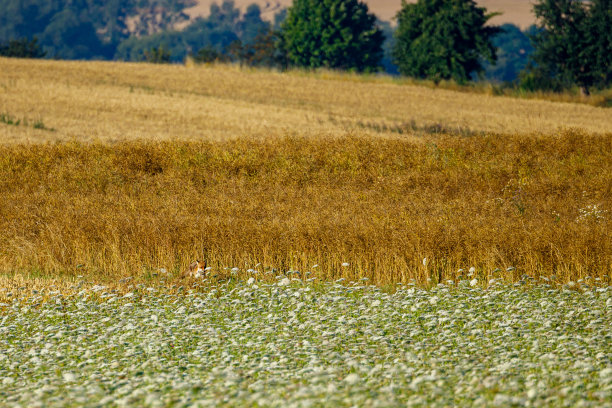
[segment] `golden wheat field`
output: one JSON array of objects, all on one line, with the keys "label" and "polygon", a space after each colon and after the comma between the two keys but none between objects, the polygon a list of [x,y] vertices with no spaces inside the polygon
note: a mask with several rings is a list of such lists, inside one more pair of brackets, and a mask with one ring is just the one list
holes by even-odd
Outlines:
[{"label": "golden wheat field", "polygon": [[175,280],[193,259],[204,257],[221,278],[228,268],[310,272],[319,279],[366,278],[379,285],[414,280],[425,285],[457,278],[472,266],[483,280],[498,275],[511,280],[552,275],[562,282],[589,277],[608,281],[612,262],[611,204],[612,188],[612,116],[609,109],[580,104],[521,99],[416,86],[380,78],[334,73],[276,72],[225,66],[191,66],[0,59],[0,270],[4,287],[25,282],[69,282],[81,275],[112,284],[122,278],[151,279],[162,267]]}]

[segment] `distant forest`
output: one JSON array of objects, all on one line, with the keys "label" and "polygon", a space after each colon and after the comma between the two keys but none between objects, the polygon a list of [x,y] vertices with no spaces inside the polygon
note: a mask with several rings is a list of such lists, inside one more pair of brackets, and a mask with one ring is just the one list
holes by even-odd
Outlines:
[{"label": "distant forest", "polygon": [[[253,4],[243,13],[236,7],[233,0],[224,0],[221,4],[212,4],[209,17],[190,20],[183,10],[196,4],[194,0],[72,0],[68,1],[48,0],[0,0],[0,48],[39,46],[38,57],[61,59],[92,59],[165,62],[182,62],[189,55],[205,60],[241,61],[274,46],[275,32],[286,17],[286,10],[279,12],[272,22],[262,20],[260,6]],[[494,82],[508,82],[516,80],[520,71],[527,65],[528,58],[533,50],[528,34],[534,32],[535,26],[523,32],[513,24],[502,25],[503,31],[494,38],[494,44],[498,49],[498,60],[495,65],[485,64],[484,78]],[[379,21],[378,25],[385,35],[384,54],[381,64],[386,73],[398,74],[397,67],[393,64],[391,55],[394,28],[388,21]],[[275,65],[278,60],[272,63],[265,59],[261,61],[269,65]]]}]

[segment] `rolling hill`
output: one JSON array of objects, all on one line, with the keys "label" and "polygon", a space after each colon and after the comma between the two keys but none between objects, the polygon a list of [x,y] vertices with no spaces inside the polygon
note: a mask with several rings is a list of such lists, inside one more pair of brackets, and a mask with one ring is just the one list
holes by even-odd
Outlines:
[{"label": "rolling hill", "polygon": [[[479,4],[485,7],[492,12],[503,12],[501,16],[496,17],[492,20],[495,24],[512,23],[524,29],[535,22],[535,18],[532,12],[532,0],[478,0]],[[259,4],[262,9],[264,17],[270,19],[281,9],[291,5],[292,0],[236,0],[236,5],[244,9],[250,4],[255,3]],[[384,20],[390,20],[395,16],[401,5],[401,0],[366,0],[371,10]],[[192,17],[207,15],[211,4],[215,1],[220,2],[219,0],[200,0],[198,5],[188,10],[188,14]]]}]

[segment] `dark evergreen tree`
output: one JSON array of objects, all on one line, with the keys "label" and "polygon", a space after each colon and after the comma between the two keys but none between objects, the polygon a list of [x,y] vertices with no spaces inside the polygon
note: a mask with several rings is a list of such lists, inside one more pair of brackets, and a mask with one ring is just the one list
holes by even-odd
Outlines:
[{"label": "dark evergreen tree", "polygon": [[258,4],[250,4],[247,8],[243,16],[237,24],[237,33],[242,43],[247,44],[252,44],[258,36],[268,33],[271,29],[271,24],[261,18],[261,10]]},{"label": "dark evergreen tree", "polygon": [[496,51],[491,39],[501,30],[497,27],[484,25],[496,14],[487,14],[485,8],[477,6],[474,0],[418,0],[415,4],[402,1],[402,8],[397,15],[398,27],[396,31],[396,40],[393,56],[401,74],[418,78],[429,78],[435,81],[452,79],[460,83],[470,80],[474,73],[478,74],[483,71],[483,59],[493,63],[496,59]]},{"label": "dark evergreen tree", "polygon": [[579,86],[583,94],[588,95],[592,87],[610,84],[612,66],[612,0],[595,0],[588,2],[577,0],[540,0],[533,6],[540,30],[532,39],[536,50],[529,71],[523,76],[523,84],[541,88],[551,88],[551,84],[559,84],[564,87],[574,83]]},{"label": "dark evergreen tree", "polygon": [[5,44],[0,44],[0,56],[20,58],[43,58],[46,54],[41,48],[37,41],[37,37],[30,40],[26,39],[16,40],[12,40]]},{"label": "dark evergreen tree", "polygon": [[376,24],[376,17],[369,12],[366,4],[357,0],[295,0],[289,9],[287,17],[282,26],[283,39],[289,62],[297,66],[313,68],[322,67],[345,69],[353,69],[359,71],[373,71],[379,68],[383,52],[382,45],[384,38],[382,31]]}]

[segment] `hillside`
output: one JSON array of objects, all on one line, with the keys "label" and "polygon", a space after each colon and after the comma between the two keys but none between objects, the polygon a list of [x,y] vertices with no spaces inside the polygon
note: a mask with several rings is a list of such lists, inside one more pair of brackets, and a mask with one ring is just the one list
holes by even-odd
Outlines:
[{"label": "hillside", "polygon": [[492,132],[505,134],[531,132],[552,133],[564,128],[579,128],[592,132],[605,132],[612,129],[612,119],[608,110],[584,105],[521,99],[422,87],[396,82],[386,78],[362,78],[349,74],[324,73],[316,75],[306,75],[299,72],[284,74],[274,72],[243,70],[229,66],[199,66],[131,64],[103,62],[67,62],[0,59],[0,69],[3,74],[0,80],[0,111],[19,117],[42,118],[46,126],[54,128],[55,132],[42,132],[31,127],[0,127],[0,137],[3,141],[88,140],[131,140],[141,138],[160,140],[179,138],[187,140],[236,138],[244,136],[265,137],[281,133],[296,133],[301,135],[344,134],[357,130],[376,136],[396,136],[399,128],[414,127],[438,126],[475,132]]},{"label": "hillside", "polygon": [[[486,7],[490,12],[500,12],[504,13],[491,21],[496,24],[512,23],[524,29],[535,22],[532,12],[532,2],[529,0],[478,0],[477,2],[482,6]],[[392,20],[401,6],[401,0],[366,0],[370,10],[376,14],[383,20]],[[293,0],[236,0],[236,4],[244,10],[249,4],[256,3],[260,5],[262,9],[264,17],[270,19],[282,8],[290,6]],[[199,0],[199,4],[191,8],[187,11],[191,17],[204,16],[208,14],[210,6],[215,0]]]}]

